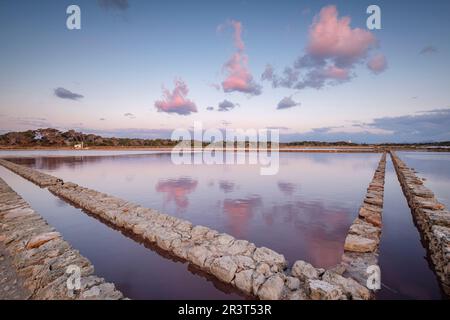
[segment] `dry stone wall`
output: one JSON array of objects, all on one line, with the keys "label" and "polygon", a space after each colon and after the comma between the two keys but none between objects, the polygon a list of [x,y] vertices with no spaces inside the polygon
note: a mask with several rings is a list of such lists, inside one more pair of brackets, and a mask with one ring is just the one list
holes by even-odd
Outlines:
[{"label": "dry stone wall", "polygon": [[394,151],[391,151],[391,155],[397,175],[417,226],[426,242],[429,256],[431,259],[443,289],[446,294],[450,296],[450,214],[444,205],[437,200],[433,192],[424,186],[422,179],[416,176],[414,170],[410,168],[398,157]]},{"label": "dry stone wall", "polygon": [[[0,178],[0,243],[5,250],[18,278],[15,282],[19,282],[23,287],[24,294],[19,299],[77,299],[88,300],[97,299],[123,299],[122,293],[115,289],[114,285],[94,275],[94,269],[91,263],[76,250],[75,250],[36,212],[15,192]],[[68,266],[75,266],[80,268],[80,287],[69,290],[66,282],[73,273],[66,273]],[[32,178],[42,177],[46,176],[38,175]],[[40,182],[45,184],[44,180]]]},{"label": "dry stone wall", "polygon": [[371,295],[368,289],[350,277],[344,275],[346,268],[341,264],[329,270],[317,268],[304,261],[296,261],[290,269],[284,256],[268,248],[258,247],[249,241],[236,239],[230,235],[216,231],[204,226],[195,226],[188,221],[164,214],[152,209],[146,208],[112,196],[46,175],[5,160],[0,160],[0,164],[35,183],[42,178],[53,183],[48,186],[49,191],[117,227],[122,228],[168,252],[173,255],[187,261],[198,268],[214,276],[221,281],[232,285],[246,294],[265,300],[291,299],[295,300],[318,299],[369,299]]},{"label": "dry stone wall", "polygon": [[361,284],[366,285],[369,274],[367,271],[369,266],[378,266],[379,245],[381,236],[382,222],[382,216],[384,192],[386,160],[386,153],[383,154],[368,189],[362,205],[359,210],[358,216],[351,225],[344,245],[344,253],[342,257],[342,262],[346,268],[346,274],[357,280]]}]

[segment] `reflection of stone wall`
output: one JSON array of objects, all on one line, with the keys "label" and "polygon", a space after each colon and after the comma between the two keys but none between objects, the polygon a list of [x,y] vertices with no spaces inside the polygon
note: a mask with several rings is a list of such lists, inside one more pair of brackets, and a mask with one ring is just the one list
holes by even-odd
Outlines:
[{"label": "reflection of stone wall", "polygon": [[441,283],[443,289],[446,294],[450,296],[450,214],[442,203],[438,202],[433,192],[424,186],[422,180],[416,176],[414,170],[409,168],[392,150],[391,155],[397,175],[415,220],[416,224],[427,244],[428,253],[434,265],[435,270]]},{"label": "reflection of stone wall", "polygon": [[359,210],[358,216],[350,227],[344,246],[344,253],[341,260],[346,267],[346,273],[357,280],[361,284],[365,285],[368,277],[367,268],[373,265],[378,265],[378,252],[381,234],[383,202],[385,178],[386,157],[386,153],[384,153],[375,172],[374,176],[369,186],[363,203]]},{"label": "reflection of stone wall", "polygon": [[153,159],[167,157],[170,159],[170,153],[148,153],[146,154],[121,154],[117,155],[113,154],[107,154],[106,156],[88,155],[67,155],[31,156],[27,156],[21,157],[17,156],[5,157],[7,160],[17,164],[34,168],[38,170],[48,170],[55,171],[64,168],[75,168],[83,166],[87,164],[93,164],[100,165],[104,162],[108,162],[116,158],[125,159],[138,159],[147,157],[151,155]]},{"label": "reflection of stone wall", "polygon": [[370,291],[352,278],[344,277],[345,267],[341,265],[329,270],[319,269],[301,260],[295,262],[291,270],[287,269],[288,263],[283,255],[264,247],[258,247],[245,240],[239,240],[229,235],[201,226],[194,226],[188,221],[173,217],[88,188],[77,185],[4,160],[0,160],[0,164],[35,183],[47,186],[52,193],[75,204],[90,213],[118,227],[126,230],[170,253],[213,275],[221,281],[232,285],[247,294],[263,299],[370,299]]},{"label": "reflection of stone wall", "polygon": [[[0,240],[5,246],[7,252],[11,259],[17,275],[22,278],[18,282],[22,284],[26,293],[22,298],[37,299],[123,299],[122,294],[116,290],[113,284],[105,282],[102,278],[93,275],[94,269],[90,262],[77,251],[70,247],[68,243],[62,239],[61,235],[48,225],[42,217],[38,214],[16,193],[0,178]],[[65,272],[70,265],[79,266],[81,273],[79,290],[69,291],[67,287],[67,280],[72,274]],[[36,175],[43,179],[44,185],[47,180],[46,176]]]}]

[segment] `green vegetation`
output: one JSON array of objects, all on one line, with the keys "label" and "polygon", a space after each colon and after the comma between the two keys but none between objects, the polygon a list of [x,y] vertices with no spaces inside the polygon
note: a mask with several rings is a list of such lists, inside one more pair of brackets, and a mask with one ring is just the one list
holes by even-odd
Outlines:
[{"label": "green vegetation", "polygon": [[[176,145],[178,141],[167,139],[146,139],[103,137],[92,134],[85,134],[71,130],[64,132],[50,128],[45,129],[31,130],[20,132],[10,132],[0,136],[0,147],[7,148],[22,148],[45,147],[71,147],[82,143],[86,147],[172,147]],[[332,142],[308,141],[300,141],[298,142],[280,143],[280,147],[335,147],[339,146],[348,147],[394,147],[399,148],[403,147],[408,148],[439,147],[446,147],[450,146],[450,141],[402,144],[396,143],[374,144],[360,144],[342,141]],[[225,146],[224,142],[217,142],[216,145],[221,145]],[[249,144],[247,140],[245,144],[247,148]],[[194,145],[194,141],[191,141],[191,145]],[[203,146],[208,145],[203,142]]]}]

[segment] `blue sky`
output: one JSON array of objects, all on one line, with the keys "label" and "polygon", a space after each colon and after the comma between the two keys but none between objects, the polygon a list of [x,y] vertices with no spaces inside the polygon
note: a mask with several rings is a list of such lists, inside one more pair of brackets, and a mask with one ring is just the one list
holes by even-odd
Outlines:
[{"label": "blue sky", "polygon": [[[106,135],[137,137],[168,137],[174,128],[190,128],[195,121],[202,121],[205,128],[281,128],[282,140],[349,140],[364,142],[450,140],[450,40],[450,1],[165,1],[121,0],[22,1],[2,0],[0,4],[0,39],[2,46],[0,64],[0,126],[3,131],[33,129],[41,127],[69,128]],[[313,31],[332,22],[335,17],[341,28],[331,35],[342,44],[332,47]],[[381,9],[382,30],[366,29],[366,7],[376,3]],[[81,30],[67,30],[66,25],[66,7],[76,3],[81,9]],[[299,73],[295,82],[280,86],[286,66]],[[314,66],[293,68],[300,57],[314,58]],[[271,79],[260,79],[268,64],[274,72]],[[373,71],[366,66],[377,55],[381,58]],[[342,63],[342,57],[351,58],[351,62]],[[343,19],[351,17],[351,22],[346,25]],[[354,46],[358,52],[349,51]]]}]

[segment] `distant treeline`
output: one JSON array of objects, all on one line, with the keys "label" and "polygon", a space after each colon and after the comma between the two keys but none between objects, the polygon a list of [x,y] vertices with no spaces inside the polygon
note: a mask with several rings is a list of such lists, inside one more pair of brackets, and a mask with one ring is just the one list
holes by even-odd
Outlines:
[{"label": "distant treeline", "polygon": [[[72,130],[63,132],[56,129],[49,128],[45,129],[31,130],[20,132],[10,132],[0,136],[0,147],[71,147],[81,144],[85,147],[174,147],[179,141],[168,139],[148,139],[126,138],[104,137],[92,134],[85,134]],[[419,143],[394,143],[372,144],[361,144],[344,141],[329,142],[313,141],[302,141],[298,142],[280,143],[280,147],[322,147],[345,146],[352,147],[356,146],[367,147],[373,146],[402,147],[416,147],[439,146],[439,147],[450,146],[450,141]],[[225,146],[225,142],[219,142],[215,144]],[[246,141],[244,145],[248,146],[250,142]],[[191,141],[191,145],[195,145],[194,141]],[[208,143],[203,143],[204,147]]]},{"label": "distant treeline", "polygon": [[92,134],[85,134],[71,130],[64,132],[54,129],[48,128],[46,129],[30,130],[22,132],[11,132],[1,135],[0,136],[0,146],[9,147],[69,147],[81,144],[86,147],[92,146],[105,147],[129,146],[140,147],[170,147],[176,145],[177,142],[169,139],[143,139],[121,138],[114,138],[116,137],[107,138]]}]

